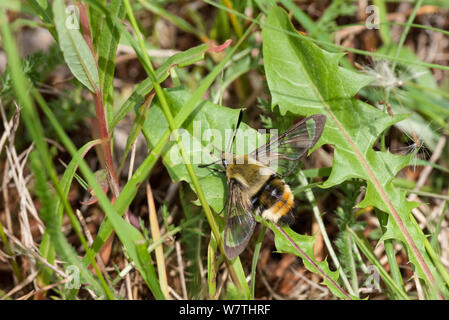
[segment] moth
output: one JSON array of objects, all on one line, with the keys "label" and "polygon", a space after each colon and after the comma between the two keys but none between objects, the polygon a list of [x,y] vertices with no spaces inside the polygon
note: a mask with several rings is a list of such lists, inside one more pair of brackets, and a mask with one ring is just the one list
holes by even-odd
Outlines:
[{"label": "moth", "polygon": [[[224,246],[227,257],[232,259],[239,255],[246,247],[254,231],[255,225],[254,213],[275,223],[288,224],[292,219],[292,210],[294,206],[294,197],[290,188],[283,178],[293,173],[297,166],[300,158],[308,152],[317,142],[321,136],[326,122],[326,115],[316,114],[308,117],[295,124],[284,133],[270,140],[264,145],[246,155],[236,155],[232,153],[232,149],[238,129],[242,119],[241,111],[239,117],[228,152],[221,152],[221,164],[224,170],[215,170],[225,173],[227,178],[228,195],[224,209],[226,209],[225,213]],[[279,168],[283,168],[285,172],[280,174],[269,166],[276,160]],[[200,167],[206,167],[217,162],[206,165],[200,165]]]}]

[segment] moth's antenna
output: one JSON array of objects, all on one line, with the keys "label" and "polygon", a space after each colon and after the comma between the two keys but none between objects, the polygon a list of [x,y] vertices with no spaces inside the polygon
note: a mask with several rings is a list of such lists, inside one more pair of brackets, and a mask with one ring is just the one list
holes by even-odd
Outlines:
[{"label": "moth's antenna", "polygon": [[240,124],[242,120],[243,114],[243,109],[241,109],[239,115],[239,116],[236,127],[235,131],[234,131],[232,140],[228,148],[228,152],[231,153],[233,144],[235,140],[237,132],[239,128]]},{"label": "moth's antenna", "polygon": [[[208,164],[202,164],[198,165],[198,167],[203,168],[204,168],[217,163],[222,160],[220,159],[217,160]],[[212,148],[216,151],[218,151],[221,155],[222,151],[223,150],[221,150],[215,146],[216,145],[211,144]],[[213,158],[214,157],[213,152],[210,152],[210,154]]]},{"label": "moth's antenna", "polygon": [[208,164],[199,164],[198,167],[200,168],[204,168],[217,163],[220,161],[222,161],[220,160],[222,159],[218,160]]}]

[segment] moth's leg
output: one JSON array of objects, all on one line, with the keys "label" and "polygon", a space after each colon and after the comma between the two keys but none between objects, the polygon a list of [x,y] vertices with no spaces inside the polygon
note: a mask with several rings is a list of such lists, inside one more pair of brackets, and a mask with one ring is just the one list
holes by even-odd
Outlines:
[{"label": "moth's leg", "polygon": [[213,168],[211,168],[209,169],[215,172],[222,173],[222,174],[225,173],[225,170]]},{"label": "moth's leg", "polygon": [[228,194],[226,198],[226,201],[223,208],[220,212],[217,213],[220,217],[225,210],[225,208],[228,208],[228,212],[230,208],[229,207],[231,200],[231,195],[232,197],[231,190],[231,182],[228,182]]},{"label": "moth's leg", "polygon": [[226,202],[223,208],[220,212],[217,213],[217,215],[221,216],[223,213],[226,207]]}]

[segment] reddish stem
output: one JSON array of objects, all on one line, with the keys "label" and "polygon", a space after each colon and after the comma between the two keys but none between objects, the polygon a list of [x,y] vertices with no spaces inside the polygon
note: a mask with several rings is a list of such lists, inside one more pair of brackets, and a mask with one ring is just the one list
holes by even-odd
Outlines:
[{"label": "reddish stem", "polygon": [[[119,183],[118,178],[115,172],[112,156],[110,145],[110,138],[107,126],[106,116],[103,105],[103,97],[101,85],[99,87],[95,87],[95,93],[93,93],[96,115],[95,124],[96,122],[99,134],[102,144],[102,153],[104,161],[104,165],[108,174],[108,180],[112,191],[114,195],[112,201],[113,203],[119,195]],[[96,66],[98,70],[97,56],[94,50],[89,21],[87,4],[83,4],[78,1],[78,6],[80,14],[80,21],[83,37],[88,45],[95,59]],[[113,237],[113,232],[100,250],[100,255],[104,264],[107,264],[111,253],[111,248]]]},{"label": "reddish stem", "polygon": [[[88,16],[88,7],[86,3],[82,3],[78,2],[78,6],[80,13],[80,22],[83,33],[83,36],[86,42],[94,56],[95,58],[95,51],[94,53],[93,43],[90,31],[90,26]],[[97,62],[97,59],[94,60]]]},{"label": "reddish stem", "polygon": [[[100,138],[102,141],[102,148],[105,166],[110,177],[111,188],[115,196],[118,197],[119,190],[118,185],[118,178],[116,175],[113,162],[111,150],[109,145],[110,137],[108,131],[105,112],[104,113],[103,100],[103,96],[101,87],[95,89],[95,93],[93,94],[96,113],[96,121],[99,131]],[[83,37],[88,45],[95,59],[96,64],[98,69],[98,63],[93,46],[92,36],[91,36],[87,4],[79,3],[78,4],[80,15],[80,21]]]}]

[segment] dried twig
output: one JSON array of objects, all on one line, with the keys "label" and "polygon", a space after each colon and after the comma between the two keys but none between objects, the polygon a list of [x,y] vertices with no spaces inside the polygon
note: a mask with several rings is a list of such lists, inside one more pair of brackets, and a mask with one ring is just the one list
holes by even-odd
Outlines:
[{"label": "dried twig", "polygon": [[180,241],[176,241],[175,244],[176,251],[177,255],[178,267],[180,276],[181,286],[183,294],[183,298],[186,300],[188,299],[184,273],[184,269],[183,265],[181,249],[179,242]]},{"label": "dried twig", "polygon": [[35,270],[35,271],[26,277],[21,283],[16,286],[5,295],[6,296],[1,297],[2,300],[6,299],[6,298],[11,296],[15,293],[19,291],[32,282],[37,276],[39,272],[39,270]]},{"label": "dried twig", "polygon": [[[151,187],[149,183],[147,183],[147,197],[149,212],[149,218],[152,237],[154,242],[160,239],[160,233],[158,221],[152,192]],[[170,299],[168,288],[166,272],[165,259],[164,257],[162,244],[155,249],[159,279],[162,291],[167,299]]]}]

